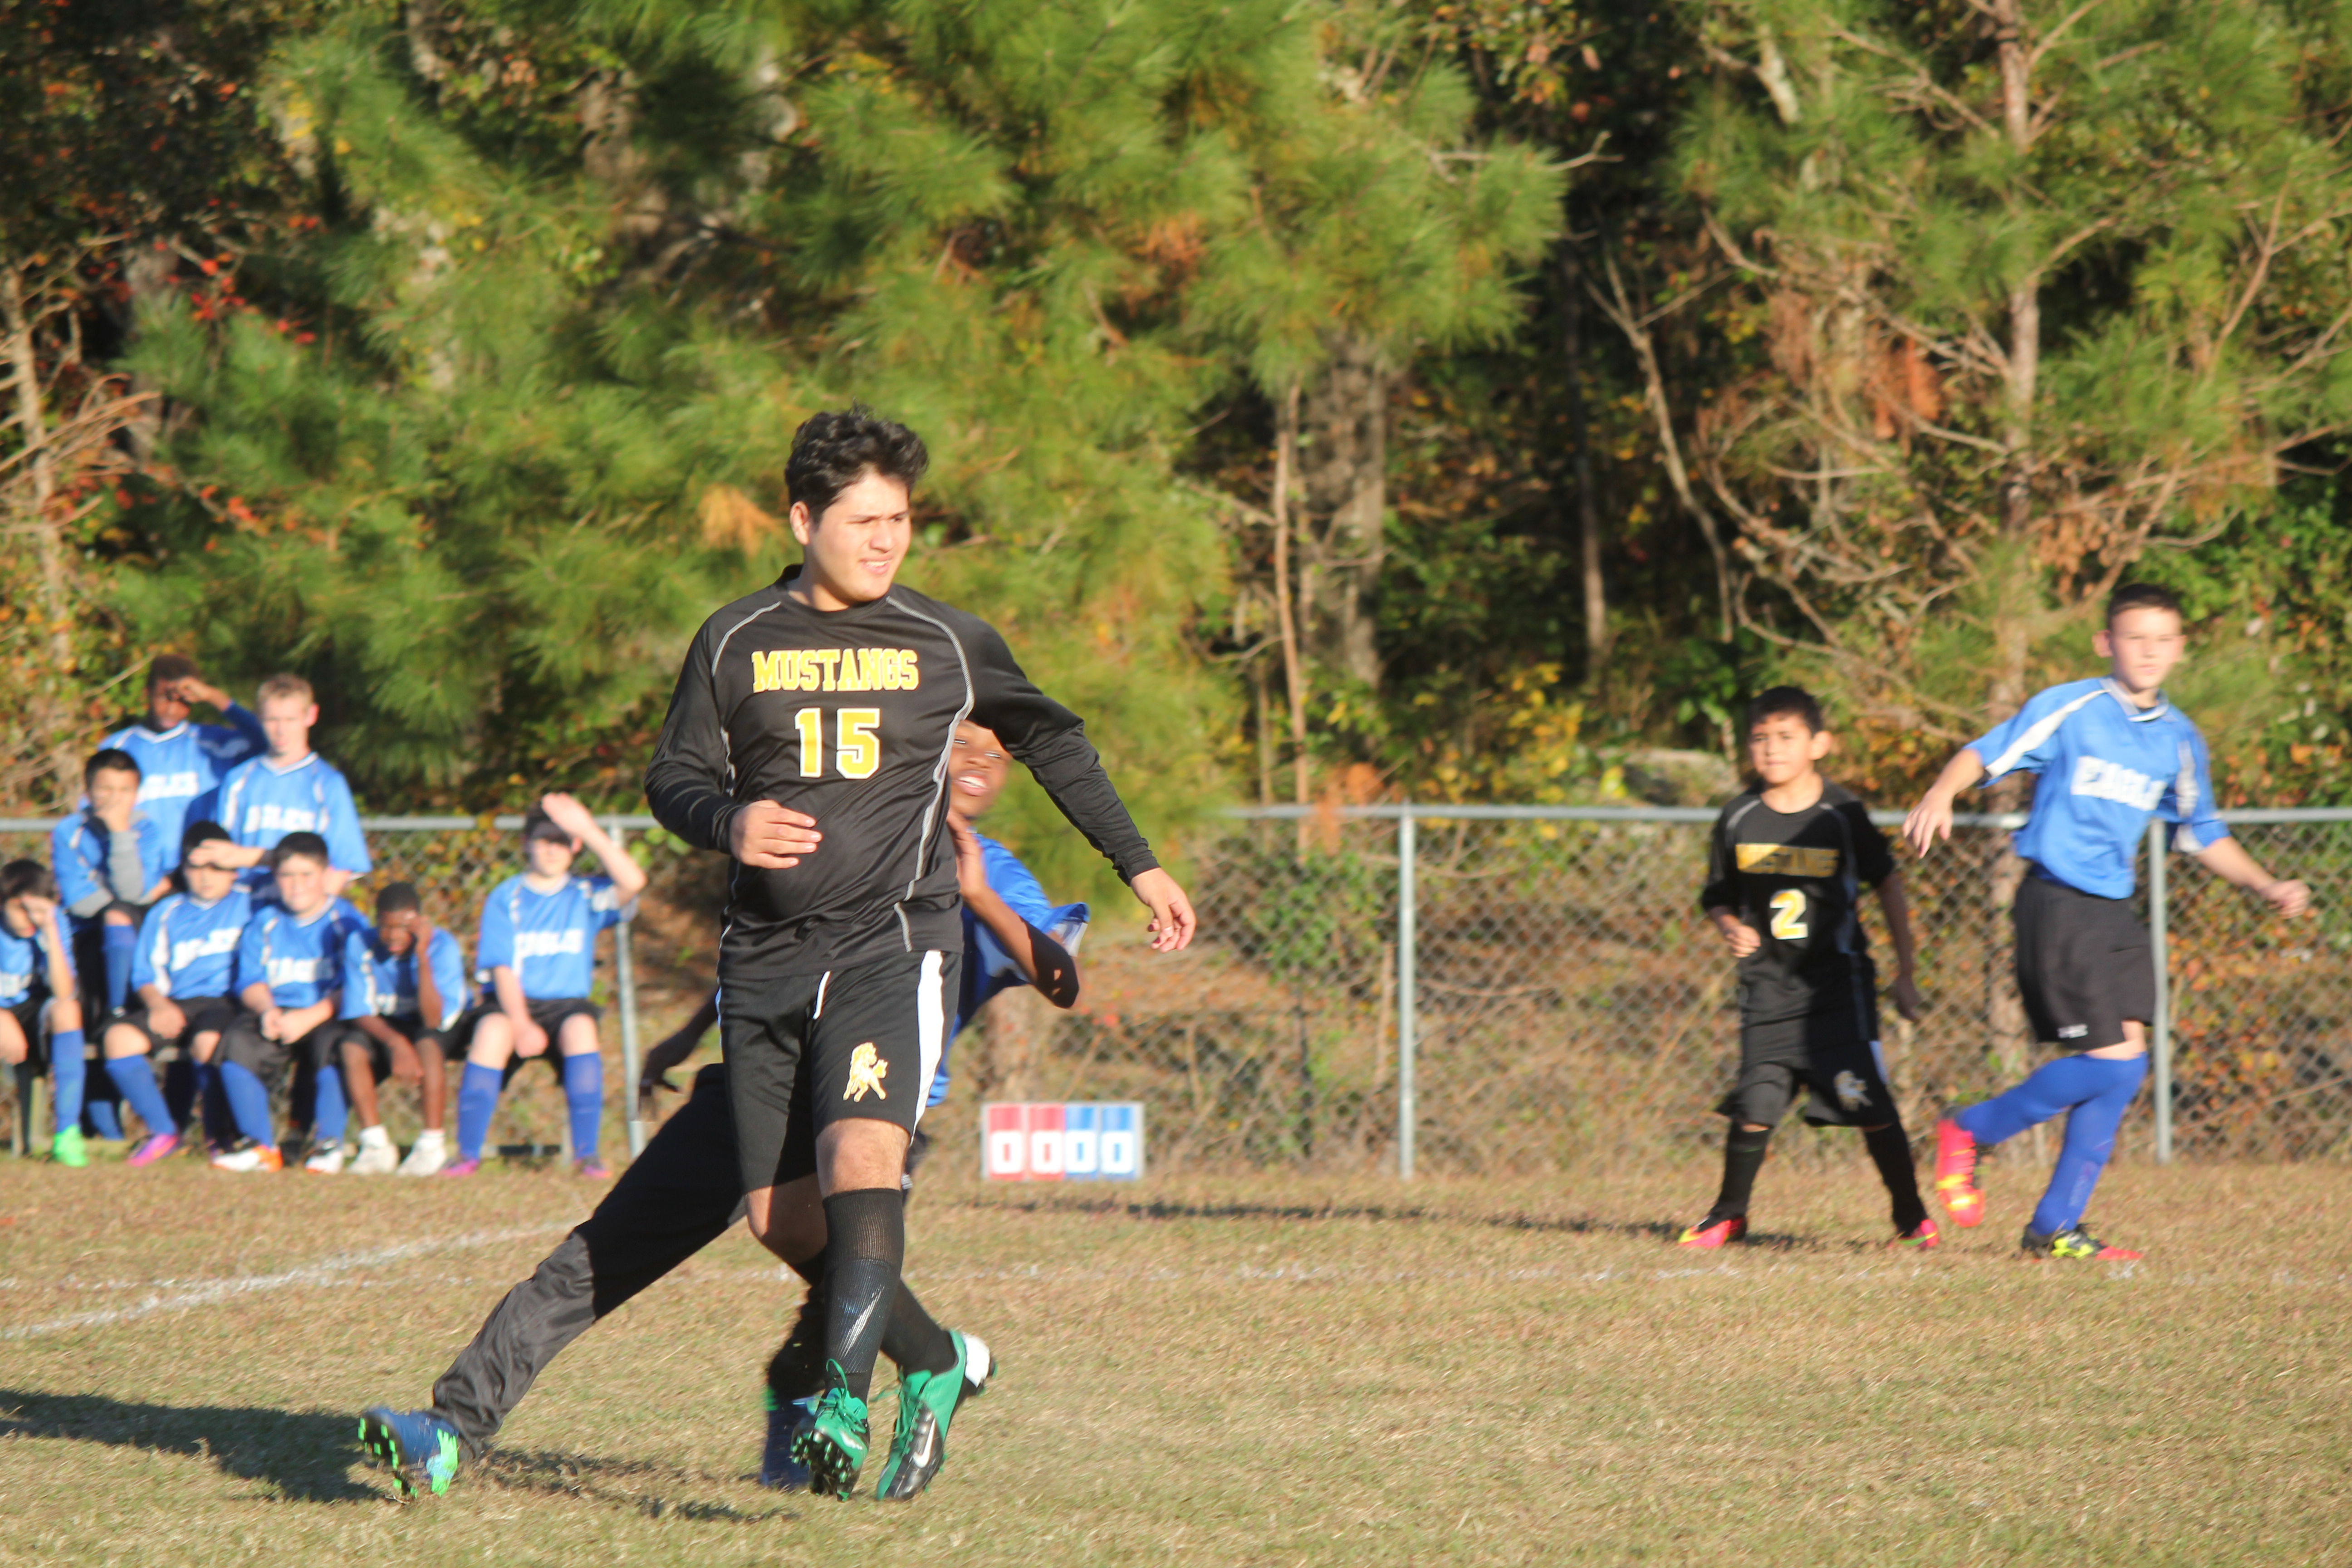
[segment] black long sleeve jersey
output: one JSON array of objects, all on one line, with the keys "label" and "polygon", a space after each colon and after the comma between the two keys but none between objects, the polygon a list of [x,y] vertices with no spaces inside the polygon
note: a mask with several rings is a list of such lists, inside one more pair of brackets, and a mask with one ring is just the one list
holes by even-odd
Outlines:
[{"label": "black long sleeve jersey", "polygon": [[1106,774],[1077,716],[1045,696],[1022,671],[1000,634],[979,618],[899,585],[877,601],[837,612],[820,612],[788,594],[797,565],[771,586],[719,610],[701,627],[688,654],[645,783],[653,815],[688,844],[728,853],[730,821],[745,804],[768,799],[814,816],[824,838],[817,850],[786,870],[733,867],[720,962],[751,964],[760,975],[818,973],[923,949],[959,950],[962,944],[952,840],[945,823],[953,731],[966,718],[992,729],[1078,829],[1128,881],[1159,864]]}]

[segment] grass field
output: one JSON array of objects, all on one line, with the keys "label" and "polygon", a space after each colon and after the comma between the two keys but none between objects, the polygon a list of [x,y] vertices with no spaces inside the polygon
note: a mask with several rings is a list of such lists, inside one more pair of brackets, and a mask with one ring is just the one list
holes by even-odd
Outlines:
[{"label": "grass field", "polygon": [[2347,1408],[2352,1203],[2341,1168],[2118,1169],[2099,1197],[2105,1228],[2152,1254],[2134,1266],[2028,1266],[2010,1255],[2030,1176],[1995,1169],[1993,1221],[1936,1255],[1890,1257],[1866,1172],[1768,1171],[1755,1243],[1713,1259],[1674,1252],[1664,1239],[1706,1194],[1706,1174],[1512,1184],[1159,1178],[1139,1188],[980,1188],[940,1159],[913,1212],[911,1275],[944,1320],[984,1332],[1009,1370],[957,1423],[941,1479],[911,1508],[779,1497],[755,1487],[758,1368],[798,1293],[739,1232],[588,1334],[541,1380],[490,1458],[443,1500],[401,1505],[354,1448],[354,1411],[378,1399],[414,1405],[497,1299],[592,1202],[593,1192],[556,1175],[498,1173],[466,1184],[219,1176],[184,1160],[159,1173],[0,1168],[0,1563],[2352,1563],[2352,1409]]}]

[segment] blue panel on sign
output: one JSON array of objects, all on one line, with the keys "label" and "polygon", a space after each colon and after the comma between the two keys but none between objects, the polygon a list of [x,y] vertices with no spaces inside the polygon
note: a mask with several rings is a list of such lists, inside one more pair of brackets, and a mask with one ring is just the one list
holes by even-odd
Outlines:
[{"label": "blue panel on sign", "polygon": [[1063,1172],[1066,1180],[1095,1179],[1103,1173],[1099,1166],[1098,1121],[1105,1108],[1091,1104],[1069,1103],[1064,1106]]},{"label": "blue panel on sign", "polygon": [[1143,1164],[1142,1107],[1132,1102],[1097,1106],[1099,1178],[1133,1181],[1141,1175]]}]

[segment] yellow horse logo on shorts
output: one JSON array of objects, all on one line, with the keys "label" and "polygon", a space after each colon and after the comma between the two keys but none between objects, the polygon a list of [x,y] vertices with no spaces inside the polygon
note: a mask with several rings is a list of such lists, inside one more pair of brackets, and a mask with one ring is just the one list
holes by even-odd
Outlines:
[{"label": "yellow horse logo on shorts", "polygon": [[860,1100],[869,1089],[878,1100],[887,1100],[881,1079],[887,1074],[888,1064],[879,1058],[873,1042],[857,1045],[851,1057],[849,1079],[844,1094],[845,1100]]}]

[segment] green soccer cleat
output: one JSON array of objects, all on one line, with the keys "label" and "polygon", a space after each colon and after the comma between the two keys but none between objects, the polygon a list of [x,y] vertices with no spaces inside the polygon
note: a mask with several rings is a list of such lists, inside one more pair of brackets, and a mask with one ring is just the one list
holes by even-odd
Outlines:
[{"label": "green soccer cleat", "polygon": [[2043,1259],[2104,1261],[2131,1261],[2142,1258],[2142,1252],[2111,1246],[2092,1236],[2079,1224],[2048,1236],[2033,1231],[2029,1225],[2021,1237],[2021,1250],[2028,1258]]},{"label": "green soccer cleat", "polygon": [[811,1492],[846,1500],[855,1493],[859,1472],[869,1447],[867,1402],[847,1391],[845,1373],[836,1363],[827,1362],[829,1384],[794,1431],[790,1456],[807,1468]]},{"label": "green soccer cleat", "polygon": [[921,1492],[944,1466],[946,1430],[963,1401],[982,1395],[997,1366],[986,1343],[975,1336],[950,1330],[957,1358],[953,1368],[939,1373],[910,1372],[902,1375],[898,1393],[898,1412],[892,1446],[876,1495],[881,1500],[908,1501]]},{"label": "green soccer cleat", "polygon": [[49,1152],[51,1163],[69,1168],[84,1168],[89,1164],[84,1135],[79,1127],[71,1127],[55,1132]]},{"label": "green soccer cleat", "polygon": [[415,1498],[421,1490],[438,1497],[446,1494],[459,1468],[461,1454],[458,1434],[453,1426],[431,1411],[395,1412],[385,1406],[375,1406],[363,1413],[358,1436],[364,1450],[391,1468],[403,1498]]}]

